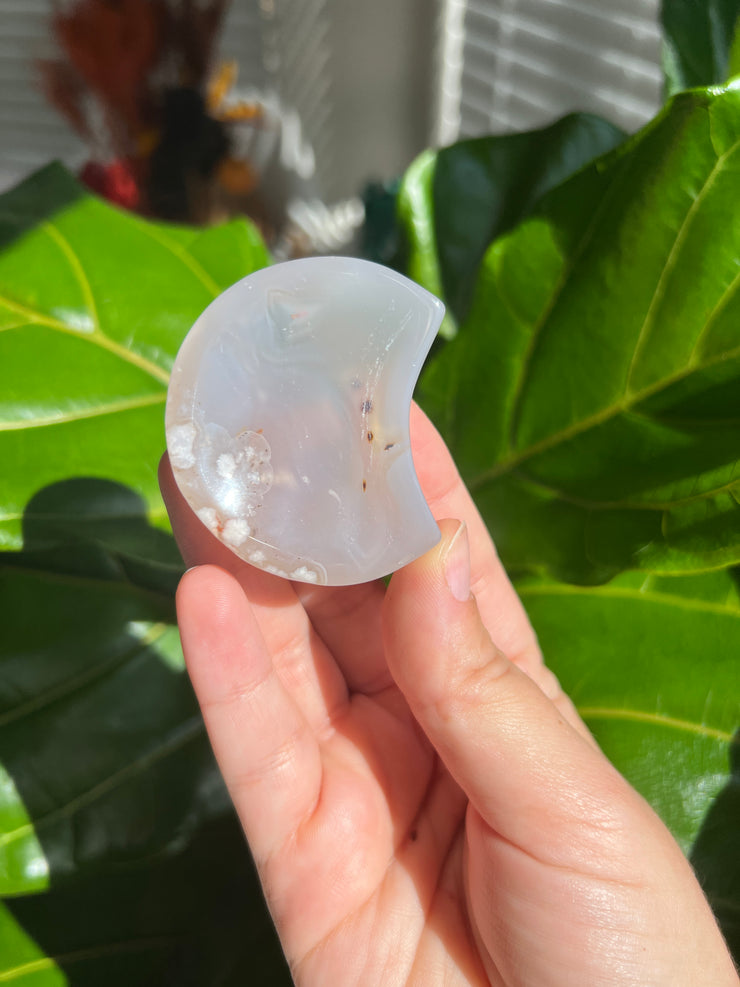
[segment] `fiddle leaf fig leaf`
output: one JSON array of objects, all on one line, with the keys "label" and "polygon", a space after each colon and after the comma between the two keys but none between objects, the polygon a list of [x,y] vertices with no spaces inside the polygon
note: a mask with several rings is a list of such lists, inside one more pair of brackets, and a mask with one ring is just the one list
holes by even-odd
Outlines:
[{"label": "fiddle leaf fig leaf", "polygon": [[237,818],[232,813],[207,824],[188,846],[169,856],[147,860],[139,864],[98,871],[42,894],[8,898],[0,905],[0,982],[31,984],[35,987],[65,987],[71,985],[126,987],[133,985],[176,985],[180,987],[235,987],[255,981],[268,987],[285,987],[292,983],[258,885],[252,862],[244,849],[244,838]]},{"label": "fiddle leaf fig leaf", "polygon": [[548,194],[523,225],[492,243],[482,262],[471,312],[458,334],[427,368],[421,382],[421,401],[436,419],[493,533],[505,564],[512,570],[535,569],[568,581],[595,584],[629,568],[668,573],[713,569],[740,562],[740,524],[737,426],[740,422],[740,226],[736,191],[740,166],[740,86],[679,94],[646,129]]},{"label": "fiddle leaf fig leaf", "polygon": [[[0,411],[0,547],[0,597],[3,602],[3,634],[0,640],[0,891],[6,903],[0,914],[0,979],[42,984],[163,982],[163,969],[172,983],[229,983],[260,946],[242,937],[245,924],[272,937],[261,894],[250,877],[251,865],[188,681],[175,625],[174,590],[183,567],[157,490],[157,463],[164,449],[163,412],[170,367],[186,331],[217,293],[270,260],[257,232],[242,220],[204,231],[152,223],[119,211],[87,194],[63,169],[51,165],[0,198],[0,363],[4,369]],[[213,851],[214,828],[226,824],[230,834],[222,859]],[[220,912],[226,889],[240,935]],[[266,955],[284,977],[274,946]],[[221,918],[213,925],[204,917],[215,909]]]},{"label": "fiddle leaf fig leaf", "polygon": [[662,0],[661,17],[663,32],[663,62],[667,96],[684,89],[724,82],[738,71],[732,60],[738,38],[738,23],[740,19],[740,0]]},{"label": "fiddle leaf fig leaf", "polygon": [[12,895],[45,889],[51,881],[57,885],[104,865],[120,864],[179,848],[205,819],[224,813],[228,803],[182,663],[171,597],[94,577],[0,567],[0,584],[4,606],[4,631],[0,662],[0,762],[6,782],[0,789],[0,895]]},{"label": "fiddle leaf fig leaf", "polygon": [[[542,645],[543,653],[608,756],[660,813],[693,862],[736,956],[740,954],[740,905],[733,838],[740,823],[739,775],[740,697],[738,571],[740,559],[740,446],[737,439],[740,416],[740,212],[736,192],[740,166],[740,87],[678,95],[651,125],[544,196],[517,227],[492,240],[478,265],[472,303],[454,339],[441,345],[424,370],[417,395],[445,438],[511,573]],[[455,194],[445,207],[454,214]]]},{"label": "fiddle leaf fig leaf", "polygon": [[241,220],[205,231],[148,222],[116,209],[86,193],[60,166],[51,165],[0,198],[0,365],[3,369],[3,388],[0,397],[0,453],[4,466],[0,480],[0,547],[18,549],[23,542],[22,523],[28,501],[41,490],[68,477],[102,478],[126,485],[145,500],[149,520],[160,527],[168,527],[156,482],[156,464],[164,448],[163,412],[170,367],[183,337],[203,309],[228,285],[268,262],[268,255],[255,229]]},{"label": "fiddle leaf fig leaf", "polygon": [[730,754],[740,722],[740,675],[736,657],[740,644],[740,600],[734,574],[727,570],[696,576],[672,577],[625,573],[603,586],[577,586],[539,577],[522,577],[516,587],[536,628],[543,651],[603,749],[659,812],[687,853],[697,838],[709,805],[730,779]]},{"label": "fiddle leaf fig leaf", "polygon": [[740,667],[736,658],[740,647],[740,602],[737,573],[730,569],[690,576],[658,576],[627,572],[601,586],[578,586],[535,576],[522,578],[516,586],[533,623],[546,658],[607,756],[656,809],[691,860],[736,959],[740,954],[740,871],[735,840],[740,824]]},{"label": "fiddle leaf fig leaf", "polygon": [[623,142],[625,134],[608,121],[586,113],[573,113],[537,131],[469,139],[440,150],[423,152],[406,172],[399,191],[398,214],[407,237],[407,274],[446,302],[447,312],[440,333],[449,339],[469,310],[477,269],[490,242],[523,221],[543,195],[597,157]]}]

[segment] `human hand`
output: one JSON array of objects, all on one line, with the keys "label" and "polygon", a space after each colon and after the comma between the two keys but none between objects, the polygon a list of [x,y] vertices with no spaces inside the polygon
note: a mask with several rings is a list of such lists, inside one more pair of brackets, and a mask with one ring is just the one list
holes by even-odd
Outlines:
[{"label": "human hand", "polygon": [[429,506],[441,522],[442,540],[430,553],[394,574],[387,592],[382,582],[334,589],[287,582],[242,563],[198,522],[177,490],[165,458],[160,478],[177,539],[189,566],[178,591],[178,617],[187,665],[221,770],[244,827],[294,979],[299,985],[479,985],[707,987],[739,984],[732,962],[690,866],[657,816],[602,755],[540,656],[534,633],[496,555],[493,545],[441,439],[416,407],[411,422],[415,465]]}]

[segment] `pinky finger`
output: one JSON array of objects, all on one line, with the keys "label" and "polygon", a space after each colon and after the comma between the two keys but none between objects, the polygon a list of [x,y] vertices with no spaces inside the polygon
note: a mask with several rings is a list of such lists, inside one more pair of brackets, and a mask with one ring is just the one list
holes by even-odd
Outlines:
[{"label": "pinky finger", "polygon": [[218,763],[235,805],[258,867],[286,841],[311,811],[318,796],[321,778],[319,747],[304,718],[277,675],[249,603],[235,578],[215,566],[202,566],[185,573],[177,593],[178,620],[187,667]]}]

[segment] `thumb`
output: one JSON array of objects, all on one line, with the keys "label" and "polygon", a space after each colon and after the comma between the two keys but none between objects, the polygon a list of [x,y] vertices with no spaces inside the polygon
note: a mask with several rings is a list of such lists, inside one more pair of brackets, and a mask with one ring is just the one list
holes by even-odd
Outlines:
[{"label": "thumb", "polygon": [[[551,697],[496,648],[483,624],[469,588],[469,554],[465,524],[443,520],[441,541],[433,550],[393,575],[384,605],[384,640],[389,667],[420,726],[485,823],[508,841],[553,864],[577,866],[581,852],[589,859],[604,852],[605,831],[622,828],[614,817],[615,807],[629,802],[633,811],[641,800],[594,745],[569,701],[553,688]],[[572,827],[585,825],[597,844],[589,847],[587,838],[574,847]]]}]

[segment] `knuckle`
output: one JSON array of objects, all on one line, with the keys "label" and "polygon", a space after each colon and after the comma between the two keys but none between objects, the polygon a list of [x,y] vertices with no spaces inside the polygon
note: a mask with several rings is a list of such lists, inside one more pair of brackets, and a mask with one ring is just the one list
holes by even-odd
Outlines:
[{"label": "knuckle", "polygon": [[236,708],[259,701],[260,694],[267,686],[272,674],[271,667],[265,673],[247,681],[241,680],[225,688],[216,695],[200,699],[201,710],[204,715],[213,713],[222,714]]},{"label": "knuckle", "polygon": [[478,646],[462,656],[456,663],[458,672],[450,681],[448,686],[436,704],[437,713],[445,720],[478,713],[483,708],[487,709],[509,703],[514,682],[510,688],[508,681],[521,674],[503,653],[492,645],[486,634],[485,640],[479,641]]},{"label": "knuckle", "polygon": [[237,771],[231,780],[232,791],[242,794],[265,784],[276,787],[290,786],[296,773],[296,751],[302,739],[303,727],[300,725],[281,738],[279,742],[250,759]]}]

